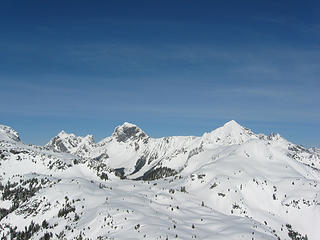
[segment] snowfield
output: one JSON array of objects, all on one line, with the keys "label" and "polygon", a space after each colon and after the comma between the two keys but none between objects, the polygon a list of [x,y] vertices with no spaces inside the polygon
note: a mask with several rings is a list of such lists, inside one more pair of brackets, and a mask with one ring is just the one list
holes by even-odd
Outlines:
[{"label": "snowfield", "polygon": [[315,148],[308,149],[289,142],[278,134],[256,134],[232,120],[221,127],[200,137],[190,136],[177,136],[154,139],[150,137],[134,124],[126,123],[117,127],[112,135],[96,143],[91,135],[80,137],[62,131],[43,147],[21,143],[18,133],[8,126],[0,125],[0,239],[7,239],[218,239],[230,240],[246,239],[307,239],[320,240],[320,150]]}]

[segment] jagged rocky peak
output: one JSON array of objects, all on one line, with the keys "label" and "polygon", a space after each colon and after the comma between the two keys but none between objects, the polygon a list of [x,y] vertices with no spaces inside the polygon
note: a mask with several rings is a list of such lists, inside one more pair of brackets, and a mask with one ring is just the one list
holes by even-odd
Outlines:
[{"label": "jagged rocky peak", "polygon": [[71,134],[66,133],[63,129],[57,136],[62,137],[66,137],[72,135],[70,136],[74,136],[75,135],[71,133]]},{"label": "jagged rocky peak", "polygon": [[118,142],[125,142],[130,139],[131,140],[136,140],[145,138],[149,137],[136,125],[131,123],[126,122],[120,126],[116,127],[112,136],[116,138]]},{"label": "jagged rocky peak", "polygon": [[281,135],[278,133],[270,133],[269,137],[268,135],[268,140],[282,140],[283,139]]},{"label": "jagged rocky peak", "polygon": [[84,140],[92,143],[96,143],[95,142],[93,135],[89,134],[83,138]]},{"label": "jagged rocky peak", "polygon": [[19,135],[18,132],[11,128],[11,127],[3,125],[0,125],[0,140],[10,141],[14,140],[12,141],[20,141]]},{"label": "jagged rocky peak", "polygon": [[67,133],[63,130],[59,133],[59,134],[50,140],[48,144],[46,144],[46,147],[57,151],[73,153],[81,146],[86,145],[92,145],[95,143],[92,135],[88,135],[84,137],[76,136],[72,132],[71,134]]},{"label": "jagged rocky peak", "polygon": [[209,133],[205,133],[203,136],[204,140],[211,143],[218,144],[228,144],[226,145],[235,144],[240,144],[254,138],[257,138],[257,135],[255,134],[249,129],[242,126],[234,120],[232,120],[222,125],[224,126],[220,127]]},{"label": "jagged rocky peak", "polygon": [[78,136],[74,135],[76,134],[70,133],[70,134],[65,132],[63,129],[56,137],[58,137],[64,139],[82,139],[80,140],[94,143],[94,140],[93,135],[90,134],[84,137]]}]

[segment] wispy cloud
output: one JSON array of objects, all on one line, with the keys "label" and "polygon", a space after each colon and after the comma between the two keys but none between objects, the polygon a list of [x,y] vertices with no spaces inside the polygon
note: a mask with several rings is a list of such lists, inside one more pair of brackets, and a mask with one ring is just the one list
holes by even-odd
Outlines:
[{"label": "wispy cloud", "polygon": [[297,20],[294,18],[286,16],[263,16],[259,15],[261,16],[254,16],[253,19],[257,21],[269,23],[285,25],[286,24],[292,24],[296,22]]}]

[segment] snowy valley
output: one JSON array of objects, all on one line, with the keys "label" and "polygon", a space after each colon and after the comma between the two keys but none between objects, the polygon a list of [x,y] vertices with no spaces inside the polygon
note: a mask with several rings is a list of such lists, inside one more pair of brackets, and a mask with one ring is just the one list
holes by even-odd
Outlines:
[{"label": "snowy valley", "polygon": [[136,125],[129,123],[116,127],[112,135],[96,143],[92,135],[81,137],[62,131],[44,146],[27,145],[20,141],[19,134],[10,127],[0,125],[0,239],[7,239],[223,239],[227,240],[236,239],[305,239],[318,240],[320,235],[320,156],[320,150],[316,148],[308,149],[290,142],[278,134],[263,135],[255,133],[232,120],[219,128],[198,137],[192,136],[179,136],[159,138],[152,138]]}]

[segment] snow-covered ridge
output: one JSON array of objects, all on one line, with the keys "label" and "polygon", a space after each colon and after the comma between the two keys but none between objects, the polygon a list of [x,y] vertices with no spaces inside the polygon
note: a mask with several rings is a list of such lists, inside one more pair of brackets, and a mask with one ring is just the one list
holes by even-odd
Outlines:
[{"label": "snow-covered ridge", "polygon": [[[63,131],[51,140],[45,147],[58,151],[72,153],[84,158],[104,159],[108,159],[108,166],[114,169],[123,168],[122,174],[128,177],[135,178],[141,177],[149,171],[160,166],[173,168],[176,171],[181,171],[184,167],[187,161],[193,156],[198,154],[203,151],[203,147],[240,144],[250,140],[259,138],[252,131],[241,126],[236,121],[232,120],[221,127],[209,133],[205,133],[202,137],[180,136],[167,137],[155,139],[150,137],[140,128],[136,125],[128,122],[116,127],[112,135],[95,144],[91,137],[79,137],[72,134],[68,134]],[[178,159],[173,161],[176,157]]]},{"label": "snow-covered ridge", "polygon": [[[308,149],[287,141],[278,134],[256,134],[232,120],[223,126],[199,137],[189,136],[177,136],[152,139],[136,125],[128,123],[116,127],[112,135],[95,144],[92,135],[80,137],[62,131],[44,147],[26,145],[22,142],[11,140],[0,140],[0,235],[6,239],[17,238],[28,235],[30,239],[86,239],[133,239],[211,239],[230,240],[247,239],[318,240],[320,220],[320,152],[315,148]],[[5,134],[15,132],[6,126]]]},{"label": "snow-covered ridge", "polygon": [[[241,126],[236,121],[232,120],[221,127],[209,133],[205,133],[202,137],[193,137],[197,139],[202,138],[203,141],[209,143],[213,143],[221,145],[225,145],[240,144],[247,141],[251,139],[256,139],[257,135],[250,130]],[[144,140],[146,143],[150,137],[140,128],[136,125],[131,123],[126,122],[121,125],[116,127],[112,135],[102,140],[98,145],[102,145],[107,142],[114,140],[120,143],[130,142]],[[56,137],[52,138],[48,144],[45,146],[58,151],[69,152],[75,152],[74,149],[81,145],[87,144],[92,145],[94,143],[92,135],[89,135],[85,137],[81,137],[66,133],[62,130]],[[163,138],[162,139],[182,138],[184,137],[173,136],[175,137]]]},{"label": "snow-covered ridge", "polygon": [[[71,153],[85,159],[96,159],[102,161],[111,169],[121,169],[118,174],[132,179],[149,178],[150,174],[153,176],[165,176],[174,174],[180,172],[188,166],[189,162],[207,152],[217,148],[243,144],[252,141],[258,141],[271,142],[279,144],[282,142],[286,148],[289,143],[278,134],[271,134],[267,136],[263,134],[255,134],[249,129],[242,126],[235,121],[231,120],[222,126],[200,137],[186,136],[178,136],[159,138],[151,138],[140,128],[134,124],[126,122],[122,125],[116,127],[112,135],[95,144],[92,135],[84,137],[79,137],[72,134],[68,134],[63,131],[51,140],[45,147],[57,151]],[[318,167],[319,164],[312,162],[306,160],[304,153],[294,153],[296,158],[299,158],[303,162]]]}]

